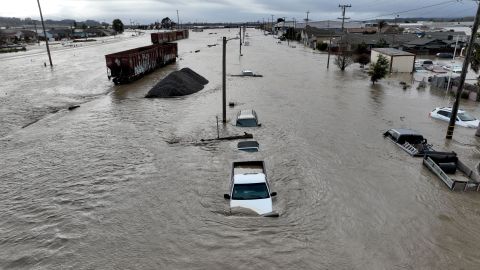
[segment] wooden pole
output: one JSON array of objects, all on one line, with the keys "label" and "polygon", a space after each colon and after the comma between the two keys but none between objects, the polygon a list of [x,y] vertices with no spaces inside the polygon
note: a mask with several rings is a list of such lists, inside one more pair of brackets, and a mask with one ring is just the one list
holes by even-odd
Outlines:
[{"label": "wooden pole", "polygon": [[43,17],[39,0],[37,0],[38,5],[41,19],[43,31],[46,42],[46,46],[49,59],[50,66],[53,67],[52,60],[51,61],[51,56],[49,48],[48,37],[47,38],[44,22]]},{"label": "wooden pole", "polygon": [[227,41],[226,37],[223,37],[223,49],[222,74],[222,99],[223,103],[222,110],[222,120],[225,125],[226,123],[226,47]]},{"label": "wooden pole", "polygon": [[468,45],[466,54],[464,60],[460,77],[460,80],[452,110],[451,116],[447,130],[446,139],[452,139],[456,120],[459,104],[465,81],[466,75],[468,71],[469,63],[475,42],[476,34],[478,30],[479,19],[480,15],[480,5],[478,5],[477,11],[473,26],[472,25],[472,30],[469,44]]}]

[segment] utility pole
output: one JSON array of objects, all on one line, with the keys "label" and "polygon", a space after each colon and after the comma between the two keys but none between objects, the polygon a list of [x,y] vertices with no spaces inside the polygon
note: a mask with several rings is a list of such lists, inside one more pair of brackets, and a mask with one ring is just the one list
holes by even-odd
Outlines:
[{"label": "utility pole", "polygon": [[308,26],[309,16],[310,11],[307,11],[306,14],[306,26]]},{"label": "utility pole", "polygon": [[242,48],[242,29],[240,25],[239,27],[239,56],[242,56],[242,50],[241,52]]},{"label": "utility pole", "polygon": [[35,20],[33,20],[35,32],[37,35],[37,41],[38,45],[40,45],[40,41],[38,37],[38,33],[36,24]]},{"label": "utility pole", "polygon": [[225,125],[226,123],[226,47],[227,41],[226,37],[223,37],[223,50],[222,69],[222,112],[223,112],[222,116],[223,116],[222,120]]},{"label": "utility pole", "polygon": [[475,42],[476,34],[478,30],[479,19],[480,15],[480,5],[478,5],[476,14],[471,34],[470,41],[468,44],[467,51],[464,60],[461,73],[460,80],[452,110],[448,128],[447,130],[446,139],[452,139],[456,120],[458,109],[462,91],[464,86],[466,76],[468,69],[470,59],[473,49]]},{"label": "utility pole", "polygon": [[330,29],[329,20],[327,22],[328,26],[328,30],[330,35],[328,49],[327,67],[328,70],[329,67],[330,58],[331,52],[332,37],[332,33]]},{"label": "utility pole", "polygon": [[395,29],[393,33],[393,39],[392,46],[396,45],[395,44],[396,31],[398,30],[397,21],[396,21],[399,16],[398,13],[394,18]]},{"label": "utility pole", "polygon": [[342,26],[341,30],[342,34],[344,30],[344,23],[345,19],[349,19],[351,18],[346,18],[345,15],[346,8],[348,8],[352,6],[349,4],[347,5],[339,5],[339,6],[342,10],[342,17],[337,19],[342,19]]},{"label": "utility pole", "polygon": [[245,43],[245,36],[246,30],[246,26],[244,23],[243,28],[243,43]]},{"label": "utility pole", "polygon": [[179,14],[178,10],[176,10],[177,14],[177,29],[180,29],[179,18]]},{"label": "utility pole", "polygon": [[49,59],[50,66],[53,67],[52,60],[51,61],[51,56],[49,48],[48,37],[47,38],[44,22],[43,17],[39,0],[37,0],[38,5],[40,14],[40,16],[42,24],[43,31],[46,43],[46,46]]},{"label": "utility pole", "polygon": [[275,29],[274,28],[274,15],[271,15],[272,21],[272,36],[274,36]]}]

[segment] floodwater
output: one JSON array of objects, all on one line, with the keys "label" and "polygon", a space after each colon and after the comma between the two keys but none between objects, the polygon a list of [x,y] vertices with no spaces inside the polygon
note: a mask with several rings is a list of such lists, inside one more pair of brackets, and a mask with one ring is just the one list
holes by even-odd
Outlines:
[{"label": "floodwater", "polygon": [[[45,54],[23,54],[1,60],[0,101],[0,269],[390,269],[478,269],[480,262],[480,194],[450,191],[422,165],[421,159],[413,158],[382,137],[382,132],[393,127],[413,128],[423,133],[437,149],[454,150],[472,167],[480,160],[474,130],[456,127],[453,141],[444,140],[447,123],[430,119],[427,114],[435,107],[449,105],[443,92],[431,89],[402,88],[398,81],[412,82],[408,75],[389,78],[372,86],[365,73],[355,64],[342,73],[333,64],[326,70],[327,56],[297,44],[292,48],[257,30],[248,30],[250,46],[242,48],[243,56],[239,57],[238,40],[228,41],[227,74],[236,74],[245,68],[263,74],[263,78],[227,77],[227,100],[239,104],[226,110],[230,122],[238,109],[254,108],[259,115],[262,127],[240,129],[229,123],[219,128],[222,135],[236,135],[248,130],[259,141],[261,150],[257,153],[238,152],[234,141],[201,143],[199,139],[216,137],[216,116],[221,117],[221,45],[208,48],[207,44],[221,44],[221,36],[235,37],[237,30],[209,30],[199,33],[191,32],[188,40],[179,41],[180,56],[177,62],[128,85],[116,86],[107,80],[104,54],[150,44],[148,36],[124,39],[116,42],[53,52],[54,69],[44,68]],[[278,191],[273,207],[280,213],[279,219],[230,214],[222,193],[227,192],[232,160],[265,160],[273,191]],[[156,82],[170,72],[188,66],[211,81],[205,89],[191,96],[169,99],[148,99],[142,98]],[[462,107],[479,118],[480,111],[474,102],[462,100]],[[70,112],[66,107],[77,104],[82,106]]]}]

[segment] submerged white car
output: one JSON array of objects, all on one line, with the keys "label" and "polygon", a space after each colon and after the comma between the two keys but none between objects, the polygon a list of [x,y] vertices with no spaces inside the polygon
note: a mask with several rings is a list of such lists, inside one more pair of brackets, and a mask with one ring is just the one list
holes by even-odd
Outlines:
[{"label": "submerged white car", "polygon": [[260,123],[259,125],[257,113],[253,110],[249,109],[250,110],[242,110],[238,112],[236,118],[235,125],[241,127],[256,127],[261,125]]},{"label": "submerged white car", "polygon": [[272,197],[276,196],[276,192],[271,192],[270,189],[263,161],[243,161],[241,162],[233,162],[231,180],[230,191],[228,194],[224,194],[224,198],[230,200],[230,209],[239,208],[243,208],[251,210],[260,215],[267,216],[279,215],[273,212],[272,201]]},{"label": "submerged white car", "polygon": [[[459,109],[457,113],[457,115],[455,125],[457,125],[470,128],[477,128],[479,124],[480,121],[474,117],[473,117],[464,111]],[[429,113],[430,117],[448,122],[450,119],[452,111],[452,107],[438,107],[433,110],[433,111]]]},{"label": "submerged white car", "polygon": [[445,69],[453,72],[454,73],[461,73],[462,71],[462,66],[458,65],[443,65],[445,66],[441,66]]}]

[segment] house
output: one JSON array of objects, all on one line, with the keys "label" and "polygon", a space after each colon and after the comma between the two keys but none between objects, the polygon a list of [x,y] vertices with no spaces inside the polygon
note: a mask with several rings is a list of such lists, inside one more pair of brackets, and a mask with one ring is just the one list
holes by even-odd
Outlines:
[{"label": "house", "polygon": [[392,73],[409,73],[413,72],[415,60],[415,55],[411,53],[392,48],[375,48],[371,50],[371,61],[372,63],[377,61],[379,56],[381,55],[385,57],[389,60],[390,65],[389,72]]},{"label": "house", "polygon": [[19,29],[4,29],[0,30],[0,44],[8,44],[17,43],[28,42],[32,42],[36,41],[38,37],[35,32],[27,30]]},{"label": "house", "polygon": [[438,53],[445,52],[453,53],[455,46],[456,41],[450,40],[444,40],[433,38],[418,38],[420,39],[413,40],[409,42],[404,44],[405,50],[413,53],[420,54],[434,54]]},{"label": "house", "polygon": [[324,43],[328,43],[330,39],[330,38],[334,38],[339,37],[342,35],[340,31],[335,29],[321,29],[313,27],[307,26],[306,27],[306,28],[301,31],[301,39],[305,46],[311,47],[312,48],[316,48],[317,44]]},{"label": "house", "polygon": [[345,33],[342,38],[347,45],[347,50],[353,50],[358,47],[358,45],[362,44],[366,45],[367,49],[370,50],[376,47],[401,47],[405,43],[419,38],[414,34],[385,34],[381,33],[371,34]]}]

